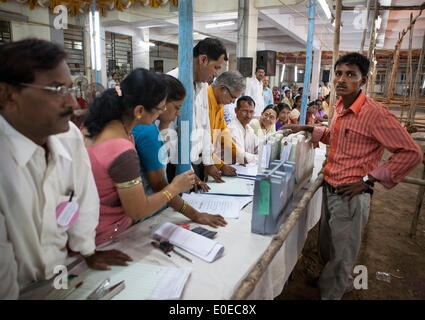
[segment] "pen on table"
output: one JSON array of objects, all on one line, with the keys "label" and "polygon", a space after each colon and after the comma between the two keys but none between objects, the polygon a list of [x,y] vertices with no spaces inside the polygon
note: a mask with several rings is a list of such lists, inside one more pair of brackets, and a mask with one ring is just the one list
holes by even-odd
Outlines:
[{"label": "pen on table", "polygon": [[176,253],[177,255],[186,260],[192,263],[194,262],[189,258],[180,253],[173,248],[172,252]]},{"label": "pen on table", "polygon": [[166,252],[163,250],[162,249],[158,243],[154,241],[151,242],[151,243],[153,246],[161,251],[169,257],[171,257],[171,255],[170,255]]}]

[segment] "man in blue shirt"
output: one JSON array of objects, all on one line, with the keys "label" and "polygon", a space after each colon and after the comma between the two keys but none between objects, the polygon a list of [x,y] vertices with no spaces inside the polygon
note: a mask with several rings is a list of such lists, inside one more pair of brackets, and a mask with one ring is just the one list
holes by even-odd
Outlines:
[{"label": "man in blue shirt", "polygon": [[269,77],[265,76],[263,79],[263,90],[264,106],[267,106],[271,104],[273,105],[274,104],[273,93],[271,89],[269,87]]}]

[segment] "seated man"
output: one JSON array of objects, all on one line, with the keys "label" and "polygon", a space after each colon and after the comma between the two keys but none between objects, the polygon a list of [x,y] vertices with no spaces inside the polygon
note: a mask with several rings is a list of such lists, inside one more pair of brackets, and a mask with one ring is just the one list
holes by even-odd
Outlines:
[{"label": "seated man", "polygon": [[125,265],[132,258],[116,250],[99,252],[95,250],[95,237],[99,214],[99,200],[83,138],[77,127],[69,121],[77,103],[69,69],[65,60],[66,54],[62,48],[48,41],[32,39],[4,44],[0,47],[0,253],[0,299],[17,299],[20,291],[37,281],[54,278],[56,266],[64,265],[67,257],[67,246],[73,251],[82,254],[89,266],[98,269],[107,269],[109,264]]},{"label": "seated man", "polygon": [[217,168],[221,171],[222,175],[228,176],[232,176],[236,175],[236,171],[230,164],[236,162],[236,146],[232,141],[231,135],[224,119],[224,104],[234,103],[235,101],[245,89],[244,77],[237,71],[228,71],[223,73],[217,78],[213,84],[208,87],[208,106],[212,143],[214,147],[213,159]]},{"label": "seated man", "polygon": [[237,162],[241,164],[252,163],[258,163],[258,138],[249,124],[253,117],[255,110],[255,102],[250,96],[243,96],[238,99],[236,109],[235,107],[236,119],[232,121],[228,128],[231,130],[232,138],[238,150],[237,158]]},{"label": "seated man", "polygon": [[[179,80],[169,75],[162,75],[167,85],[167,90],[168,94],[164,111],[157,117],[160,121],[159,126],[162,130],[161,135],[156,124],[139,124],[134,127],[132,131],[135,140],[137,152],[139,156],[142,171],[141,174],[144,187],[146,194],[149,195],[162,190],[169,184],[165,172],[164,167],[167,163],[168,157],[167,146],[163,146],[165,140],[168,134],[169,124],[177,118],[186,93],[184,88]],[[224,226],[227,224],[222,216],[199,212],[191,206],[186,203],[180,196],[176,196],[167,204],[172,208],[181,213],[196,223],[209,225],[215,228],[219,226]],[[208,186],[197,178],[197,187],[202,189],[208,192]]]}]

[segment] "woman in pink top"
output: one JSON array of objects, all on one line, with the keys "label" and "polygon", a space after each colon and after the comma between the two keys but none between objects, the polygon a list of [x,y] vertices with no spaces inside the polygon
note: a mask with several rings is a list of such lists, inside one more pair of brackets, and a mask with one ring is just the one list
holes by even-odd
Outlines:
[{"label": "woman in pink top", "polygon": [[192,170],[175,177],[173,181],[159,192],[146,197],[141,181],[139,160],[132,136],[130,132],[135,125],[153,123],[164,109],[167,96],[167,89],[165,81],[159,76],[145,69],[138,68],[132,71],[122,82],[120,87],[106,90],[101,96],[96,98],[90,108],[84,124],[88,134],[87,147],[100,200],[100,215],[99,222],[96,232],[96,241],[97,245],[113,239],[120,233],[128,228],[132,223],[158,210],[180,193],[191,189],[195,182],[195,176]]}]

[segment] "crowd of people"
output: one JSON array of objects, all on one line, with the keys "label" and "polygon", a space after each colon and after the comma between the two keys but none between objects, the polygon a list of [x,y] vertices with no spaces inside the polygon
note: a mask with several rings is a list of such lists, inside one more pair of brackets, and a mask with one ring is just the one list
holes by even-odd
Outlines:
[{"label": "crowd of people", "polygon": [[[321,233],[329,262],[321,279],[322,298],[339,299],[345,290],[358,249],[361,230],[367,220],[370,184],[378,181],[387,187],[394,187],[422,158],[419,148],[391,114],[381,105],[365,96],[361,88],[367,76],[368,62],[362,55],[344,56],[336,63],[335,83],[339,99],[336,106],[335,126],[330,129],[315,125],[299,126],[302,88],[294,95],[284,88],[282,97],[271,91],[263,68],[257,67],[256,76],[246,82],[238,71],[219,72],[227,58],[226,48],[218,39],[206,38],[193,47],[193,91],[190,171],[177,173],[177,121],[187,90],[178,79],[178,68],[163,76],[141,68],[133,70],[117,85],[113,85],[92,101],[80,127],[69,121],[78,102],[63,48],[51,42],[35,39],[27,39],[0,46],[0,277],[0,298],[18,298],[21,290],[38,281],[53,278],[55,266],[64,264],[68,255],[81,255],[91,269],[108,269],[112,265],[126,265],[132,258],[125,253],[115,250],[98,250],[97,246],[112,240],[135,223],[140,223],[168,206],[194,222],[214,227],[225,227],[227,223],[222,216],[197,211],[181,198],[181,192],[208,190],[209,176],[216,182],[224,183],[222,176],[236,176],[236,170],[231,164],[258,163],[258,146],[265,137],[282,129],[311,131],[314,140],[330,144],[332,149],[325,170],[327,205]],[[307,112],[307,125],[327,121],[329,92],[324,99],[310,101]],[[385,147],[395,154],[383,165],[378,164]],[[234,104],[234,118],[227,123],[224,106]],[[347,221],[356,216],[362,217],[347,226]],[[351,196],[350,200],[342,199],[340,193]]]}]

